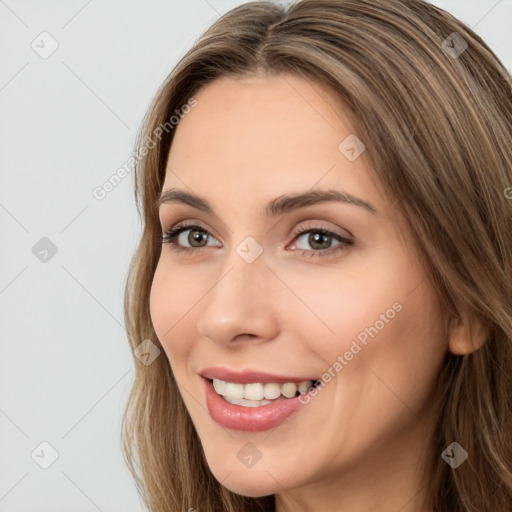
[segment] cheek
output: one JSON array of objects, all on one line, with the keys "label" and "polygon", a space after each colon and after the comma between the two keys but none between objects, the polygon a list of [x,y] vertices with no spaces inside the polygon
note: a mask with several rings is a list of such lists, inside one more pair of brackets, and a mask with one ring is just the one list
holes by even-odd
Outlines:
[{"label": "cheek", "polygon": [[202,295],[197,281],[183,277],[183,272],[179,273],[159,262],[155,272],[150,293],[150,314],[155,332],[166,353],[174,371],[177,362],[185,360],[190,349],[190,341],[197,336],[194,325],[190,320],[194,314],[194,307]]},{"label": "cheek", "polygon": [[322,378],[341,401],[339,410],[381,411],[385,401],[391,407],[403,408],[403,404],[397,397],[408,403],[420,405],[426,398],[435,383],[446,349],[441,313],[437,299],[421,269],[396,257],[383,259],[377,263],[343,273],[322,276],[317,272],[315,277],[304,274],[292,281],[297,295],[304,298],[312,314],[304,310],[300,325],[295,322],[301,338],[309,346],[310,360],[322,361],[316,366],[326,368]]},{"label": "cheek", "polygon": [[[335,287],[326,282],[323,296],[310,295],[309,306],[316,307],[322,319],[336,334],[329,333],[320,323],[305,319],[301,325],[301,337],[310,347],[309,361],[321,359],[325,372],[320,379],[326,383],[320,399],[330,404],[329,415],[321,420],[329,448],[337,445],[339,456],[329,457],[333,464],[353,460],[362,454],[376,450],[392,440],[397,431],[421,424],[418,420],[426,411],[446,352],[438,303],[431,289],[420,275],[401,277],[388,271],[378,274],[374,273],[361,280],[342,280],[343,284]],[[318,418],[311,417],[309,428],[315,428]],[[319,341],[318,332],[327,333]]]},{"label": "cheek", "polygon": [[160,262],[157,267],[154,275],[150,292],[150,297],[149,304],[152,323],[160,342],[164,342],[164,333],[171,328],[173,324],[171,316],[173,315],[174,307],[174,299],[170,285],[170,279],[166,279],[166,274],[162,272]]},{"label": "cheek", "polygon": [[339,269],[316,268],[288,274],[283,277],[298,298],[302,298],[303,304],[291,297],[288,309],[294,313],[295,322],[297,322],[297,308],[302,309],[301,320],[302,339],[312,343],[326,354],[331,354],[331,360],[350,349],[353,340],[359,340],[361,345],[373,337],[390,330],[390,326],[401,316],[405,298],[412,288],[412,284],[421,279],[402,270],[407,267],[407,262],[388,261],[382,258],[378,261],[374,258],[359,261],[355,258],[350,261],[343,262]]},{"label": "cheek", "polygon": [[340,402],[339,410],[356,411],[350,421],[353,427],[349,432],[359,432],[359,438],[371,439],[376,430],[383,431],[420,416],[427,405],[434,389],[446,350],[446,346],[438,303],[426,280],[419,287],[414,280],[414,286],[394,287],[388,290],[384,285],[379,292],[375,289],[371,299],[367,301],[357,296],[345,302],[346,310],[339,313],[337,327],[341,333],[336,348],[332,347],[331,360],[342,354],[343,363],[338,366],[340,378],[336,379],[336,392]]},{"label": "cheek", "polygon": [[286,276],[297,295],[302,298],[317,320],[304,309],[304,328],[308,329],[308,336],[303,339],[318,340],[320,332],[323,347],[330,347],[337,351],[349,349],[353,340],[359,340],[363,347],[366,341],[389,336],[397,339],[395,343],[399,344],[409,330],[422,323],[430,314],[434,326],[437,320],[433,311],[436,306],[436,300],[426,283],[425,274],[417,261],[401,248],[397,240],[392,243],[389,239],[386,244],[382,243],[381,247],[352,254],[340,263],[339,269],[314,269]]}]

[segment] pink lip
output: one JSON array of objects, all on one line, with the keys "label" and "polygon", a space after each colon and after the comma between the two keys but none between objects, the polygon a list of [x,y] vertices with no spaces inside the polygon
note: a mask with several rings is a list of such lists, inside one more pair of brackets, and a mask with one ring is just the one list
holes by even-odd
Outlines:
[{"label": "pink lip", "polygon": [[304,381],[315,381],[319,379],[316,377],[305,377],[283,376],[265,373],[254,370],[237,371],[222,367],[208,367],[199,372],[205,379],[218,379],[228,382],[245,384],[252,383],[276,383],[280,384],[292,382],[297,383]]},{"label": "pink lip", "polygon": [[230,429],[255,432],[269,430],[279,425],[295,412],[299,410],[304,404],[299,401],[300,396],[261,406],[252,408],[231,404],[225,401],[214,389],[212,381],[202,378],[205,388],[207,405],[210,415],[214,421],[223,426]]}]

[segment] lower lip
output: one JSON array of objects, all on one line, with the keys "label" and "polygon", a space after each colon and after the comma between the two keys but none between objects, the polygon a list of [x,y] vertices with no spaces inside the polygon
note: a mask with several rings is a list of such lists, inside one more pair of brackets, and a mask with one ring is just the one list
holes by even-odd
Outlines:
[{"label": "lower lip", "polygon": [[295,412],[299,410],[304,404],[299,400],[300,396],[257,407],[247,407],[231,404],[225,401],[215,390],[211,381],[207,379],[203,378],[206,390],[206,401],[209,412],[212,418],[219,424],[227,428],[242,431],[249,431],[253,432],[269,430],[279,425]]}]

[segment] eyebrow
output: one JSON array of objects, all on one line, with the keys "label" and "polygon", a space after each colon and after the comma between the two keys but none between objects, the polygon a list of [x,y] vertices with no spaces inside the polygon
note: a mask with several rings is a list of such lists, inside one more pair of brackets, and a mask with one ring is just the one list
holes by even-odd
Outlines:
[{"label": "eyebrow", "polygon": [[[370,203],[362,199],[345,192],[331,189],[332,190],[318,190],[301,193],[282,195],[272,200],[264,207],[263,212],[264,216],[272,217],[305,207],[317,204],[332,202],[336,202],[354,205],[365,209],[373,214],[378,214],[377,209]],[[165,204],[178,203],[185,204],[212,215],[216,215],[214,210],[207,200],[193,193],[175,188],[171,188],[161,194],[156,203],[156,209]]]}]

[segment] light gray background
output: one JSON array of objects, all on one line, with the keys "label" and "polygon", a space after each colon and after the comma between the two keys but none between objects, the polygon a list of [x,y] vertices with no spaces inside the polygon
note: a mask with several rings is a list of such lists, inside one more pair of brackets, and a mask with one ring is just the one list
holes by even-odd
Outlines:
[{"label": "light gray background", "polygon": [[[182,54],[219,15],[244,2],[232,0],[103,1],[95,0],[40,1],[0,0],[0,226],[1,230],[0,279],[0,512],[131,512],[143,509],[122,458],[119,438],[121,414],[135,373],[123,325],[122,296],[129,259],[140,233],[133,197],[131,174],[102,200],[93,197],[92,190],[106,181],[130,156],[136,132],[152,95]],[[433,1],[475,28],[504,62],[512,70],[512,0]],[[60,45],[48,59],[42,59],[30,45],[45,30]],[[31,250],[42,237],[48,237],[58,250],[43,263]],[[51,460],[51,450],[39,444],[46,440],[60,455],[48,469],[42,469],[30,456],[42,463]],[[44,48],[48,51],[51,41],[45,38]]]}]

